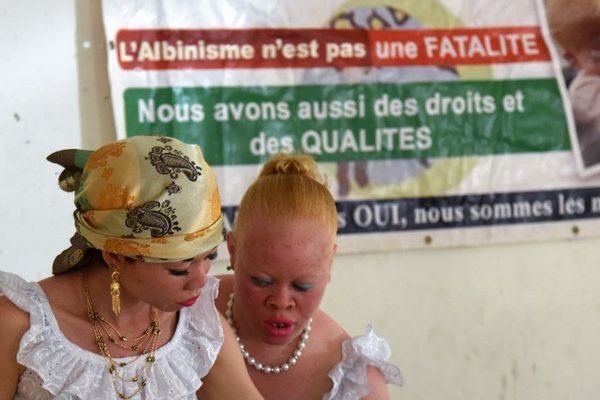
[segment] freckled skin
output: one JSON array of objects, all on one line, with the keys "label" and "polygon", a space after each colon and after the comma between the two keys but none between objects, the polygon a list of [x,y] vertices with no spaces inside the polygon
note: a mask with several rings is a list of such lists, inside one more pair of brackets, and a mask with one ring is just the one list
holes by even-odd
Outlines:
[{"label": "freckled skin", "polygon": [[[234,274],[221,276],[219,296],[216,302],[218,309],[224,314],[230,293],[235,292],[233,319],[241,342],[252,357],[265,365],[276,366],[288,361],[300,339],[300,335],[309,318],[313,319],[311,334],[296,365],[281,374],[265,374],[246,363],[247,370],[253,382],[265,399],[307,400],[320,399],[333,388],[328,374],[342,358],[341,344],[350,337],[342,327],[318,307],[329,281],[332,262],[336,250],[335,235],[318,221],[261,215],[248,220],[242,229],[230,234],[227,238],[231,264],[234,268]],[[367,373],[370,393],[365,399],[389,400],[382,374],[370,367]],[[294,326],[290,334],[279,337],[270,335],[264,324],[275,315],[293,322]],[[298,288],[305,288],[310,284],[310,290],[304,292]]]},{"label": "freckled skin", "polygon": [[[236,300],[234,306],[237,328],[241,335],[247,333],[269,344],[280,344],[292,341],[299,335],[309,319],[318,308],[326,286],[330,279],[330,271],[335,248],[334,238],[329,229],[311,220],[302,219],[290,220],[286,218],[254,218],[245,226],[248,231],[237,232],[237,237],[231,235],[228,239],[228,244],[236,270],[235,292]],[[282,318],[293,321],[294,327],[292,335],[284,337],[274,337],[267,334],[264,324],[271,318]],[[269,282],[263,286],[256,285],[255,278]],[[306,291],[299,288],[311,288]]]},{"label": "freckled skin", "polygon": [[[254,383],[266,400],[284,399],[295,400],[319,399],[333,387],[328,374],[341,357],[341,343],[349,337],[338,324],[318,308],[325,289],[330,280],[330,271],[336,248],[334,233],[316,221],[275,217],[261,214],[261,218],[251,219],[244,226],[244,231],[240,230],[228,236],[228,246],[235,275],[222,276],[217,304],[220,311],[224,312],[229,295],[233,290],[236,296],[233,312],[237,332],[246,349],[260,362],[266,365],[276,366],[288,361],[300,339],[300,335],[309,318],[313,319],[312,330],[306,346],[296,364],[289,371],[279,374],[265,374],[246,364],[248,372]],[[264,323],[275,316],[283,318],[293,324],[291,332],[281,337],[269,335]],[[268,285],[255,283],[256,276]]]}]

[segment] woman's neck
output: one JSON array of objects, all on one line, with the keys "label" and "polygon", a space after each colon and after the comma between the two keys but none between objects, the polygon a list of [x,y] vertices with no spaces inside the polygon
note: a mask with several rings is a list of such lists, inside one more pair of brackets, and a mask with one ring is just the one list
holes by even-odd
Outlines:
[{"label": "woman's neck", "polygon": [[82,272],[85,274],[85,283],[87,287],[88,294],[94,308],[104,319],[112,324],[124,333],[131,330],[130,335],[140,328],[148,325],[151,306],[131,295],[121,283],[120,289],[120,312],[117,317],[112,310],[112,302],[110,290],[111,280],[111,271],[107,267],[100,264],[94,264]]}]

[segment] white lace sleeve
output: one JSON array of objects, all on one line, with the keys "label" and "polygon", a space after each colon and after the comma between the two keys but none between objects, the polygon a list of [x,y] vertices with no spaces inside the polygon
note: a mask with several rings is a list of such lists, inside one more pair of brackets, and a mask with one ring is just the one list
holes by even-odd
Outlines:
[{"label": "white lace sleeve", "polygon": [[386,340],[374,334],[372,327],[368,325],[366,334],[346,340],[342,345],[342,359],[332,370],[329,374],[334,386],[331,391],[323,396],[323,400],[357,400],[368,394],[367,367],[372,366],[378,368],[387,382],[402,386],[403,380],[400,371],[396,366],[388,362],[391,355],[391,351]]},{"label": "white lace sleeve", "polygon": [[[95,399],[102,400],[115,398],[113,382],[107,371],[105,359],[101,356],[83,349],[66,339],[60,330],[47,299],[41,288],[35,283],[30,283],[15,275],[0,271],[0,296],[4,295],[16,305],[30,314],[30,327],[21,340],[16,360],[26,368],[18,384],[16,399]],[[155,352],[156,362],[148,374],[147,385],[134,399],[196,399],[196,392],[202,384],[202,379],[213,365],[224,341],[224,335],[214,300],[218,292],[218,281],[211,276],[202,291],[200,299],[194,306],[181,310],[177,328],[171,340]],[[115,360],[130,363],[131,371],[137,371],[144,367],[145,358],[128,357]],[[130,384],[135,388],[138,384]]]},{"label": "white lace sleeve", "polygon": [[5,272],[0,272],[0,295],[4,295],[14,304],[21,309],[29,313],[30,324],[30,328],[24,335],[21,340],[17,356],[17,361],[28,368],[33,361],[32,358],[37,354],[41,353],[45,354],[48,352],[36,346],[40,344],[46,344],[46,347],[51,347],[55,344],[53,340],[53,327],[49,319],[44,311],[44,303],[45,297],[38,288],[36,284],[28,282],[16,275]]},{"label": "white lace sleeve", "polygon": [[[157,379],[157,387],[163,385],[172,387],[186,387],[182,392],[193,392],[199,389],[202,384],[201,379],[206,376],[214,364],[224,341],[224,334],[214,300],[218,294],[218,279],[209,276],[208,282],[202,290],[201,299],[192,307],[181,310],[180,327],[170,344],[177,344],[167,349],[171,350],[163,357],[165,364],[155,364],[157,374],[166,377],[164,381]],[[171,392],[167,392],[168,397],[175,395]]]}]

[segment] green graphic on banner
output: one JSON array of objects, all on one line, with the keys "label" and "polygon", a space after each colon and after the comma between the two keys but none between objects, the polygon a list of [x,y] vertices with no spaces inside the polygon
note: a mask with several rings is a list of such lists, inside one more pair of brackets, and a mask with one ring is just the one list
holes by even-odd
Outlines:
[{"label": "green graphic on banner", "polygon": [[153,89],[141,88],[127,89],[124,95],[127,135],[154,134],[166,135],[201,144],[210,165],[260,164],[272,154],[280,152],[301,152],[310,154],[319,161],[330,161],[454,157],[558,151],[570,150],[569,136],[559,90],[555,79],[529,79],[500,81],[458,81],[393,84],[322,85],[265,87],[173,87]]}]

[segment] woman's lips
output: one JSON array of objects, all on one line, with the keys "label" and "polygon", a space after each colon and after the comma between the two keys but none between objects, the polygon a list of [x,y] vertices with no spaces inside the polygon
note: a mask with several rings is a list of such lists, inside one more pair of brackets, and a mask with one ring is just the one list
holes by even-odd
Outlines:
[{"label": "woman's lips", "polygon": [[293,332],[294,325],[294,321],[281,318],[271,318],[265,322],[265,329],[267,333],[271,336],[276,337],[282,337],[287,336]]},{"label": "woman's lips", "polygon": [[201,295],[196,295],[196,296],[189,299],[183,302],[177,303],[178,304],[182,306],[187,307],[191,306],[197,301],[200,296]]}]

